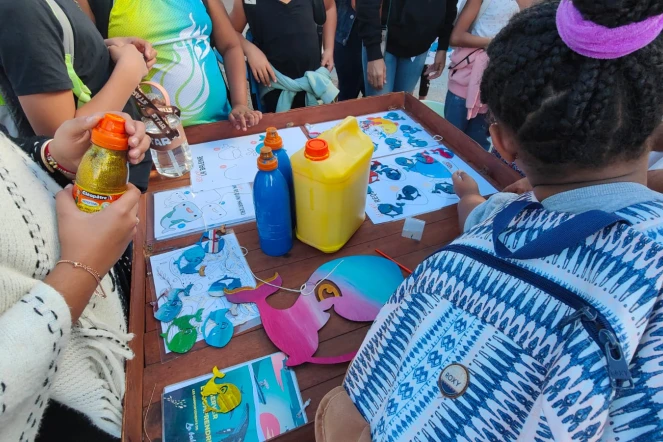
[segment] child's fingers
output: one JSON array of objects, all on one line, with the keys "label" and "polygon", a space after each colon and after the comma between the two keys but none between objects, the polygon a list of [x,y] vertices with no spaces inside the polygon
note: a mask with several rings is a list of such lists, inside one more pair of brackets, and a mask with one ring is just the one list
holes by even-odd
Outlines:
[{"label": "child's fingers", "polygon": [[268,65],[267,68],[267,72],[269,75],[269,76],[274,83],[278,82],[275,74],[270,65]]}]

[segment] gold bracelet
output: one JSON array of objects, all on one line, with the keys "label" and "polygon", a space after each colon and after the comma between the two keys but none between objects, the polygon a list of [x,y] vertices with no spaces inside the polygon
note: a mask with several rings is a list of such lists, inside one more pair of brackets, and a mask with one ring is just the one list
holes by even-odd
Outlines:
[{"label": "gold bracelet", "polygon": [[[70,264],[75,268],[80,268],[88,272],[97,282],[97,287],[101,289],[101,295],[103,299],[107,297],[101,283],[102,278],[100,274],[92,268],[86,265],[79,262],[68,260],[61,260],[56,263],[56,265],[63,263]],[[96,288],[95,291],[96,294]]]}]

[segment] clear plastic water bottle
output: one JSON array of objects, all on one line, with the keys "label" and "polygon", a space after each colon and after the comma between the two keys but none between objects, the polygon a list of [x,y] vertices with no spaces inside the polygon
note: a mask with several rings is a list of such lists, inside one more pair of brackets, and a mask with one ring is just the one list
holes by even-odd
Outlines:
[{"label": "clear plastic water bottle", "polygon": [[[151,148],[152,158],[158,173],[167,177],[179,177],[184,175],[190,171],[192,167],[192,158],[190,149],[180,118],[174,114],[166,114],[165,117],[170,128],[178,132],[180,135],[171,140],[166,137],[159,138],[158,135],[163,133],[152,120],[148,118],[142,119],[146,126],[146,132],[152,136],[152,141]],[[147,94],[148,98],[160,107],[159,96],[155,94]]]}]

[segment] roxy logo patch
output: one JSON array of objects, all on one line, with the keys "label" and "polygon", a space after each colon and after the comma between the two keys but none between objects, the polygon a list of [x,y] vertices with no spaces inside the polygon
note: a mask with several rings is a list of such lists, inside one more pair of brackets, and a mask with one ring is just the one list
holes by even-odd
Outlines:
[{"label": "roxy logo patch", "polygon": [[469,372],[467,368],[460,364],[452,364],[444,368],[440,374],[438,381],[438,385],[443,396],[454,399],[464,394],[469,384]]}]

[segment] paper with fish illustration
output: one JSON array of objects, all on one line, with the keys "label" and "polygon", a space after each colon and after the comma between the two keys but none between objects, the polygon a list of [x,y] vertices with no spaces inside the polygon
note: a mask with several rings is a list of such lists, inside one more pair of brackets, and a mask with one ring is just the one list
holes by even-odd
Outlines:
[{"label": "paper with fish illustration", "polygon": [[496,189],[474,170],[445,146],[438,146],[431,149],[423,149],[403,154],[397,154],[372,160],[366,208],[366,213],[374,224],[379,224],[431,212],[455,204],[459,201],[453,190],[452,175],[456,170],[463,170],[478,182],[480,193],[485,196],[496,193]]},{"label": "paper with fish illustration", "polygon": [[[356,117],[360,127],[372,140],[374,145],[373,159],[381,157],[439,145],[440,143],[419,124],[401,110],[397,110]],[[315,138],[323,132],[332,128],[343,120],[332,121],[314,124],[308,126],[309,135]]]},{"label": "paper with fish illustration", "polygon": [[[191,172],[191,187],[194,192],[204,191],[222,188],[232,185],[243,183],[253,183],[257,170],[257,160],[260,150],[264,145],[265,133],[208,142],[191,146],[193,165]],[[284,148],[290,157],[305,146],[307,138],[299,127],[277,130],[283,140]]]},{"label": "paper with fish illustration", "polygon": [[229,226],[253,220],[255,215],[252,197],[252,189],[250,184],[239,184],[228,187],[199,192],[193,192],[189,187],[154,193],[154,233],[155,239],[160,240],[171,238],[193,232],[206,230],[224,225]]},{"label": "paper with fish illustration", "polygon": [[[307,420],[295,372],[285,366],[286,357],[282,352],[271,355],[228,368],[218,367],[225,376],[214,381],[222,395],[224,390],[222,384],[226,383],[234,385],[240,390],[242,397],[240,405],[228,413],[204,412],[201,390],[212,377],[212,366],[208,374],[176,384],[165,387],[162,402],[163,442],[203,441],[262,442],[305,424]],[[210,406],[216,409],[217,395],[208,396]]]},{"label": "paper with fish illustration", "polygon": [[[200,328],[211,313],[217,310],[226,308],[230,310],[226,316],[235,327],[243,325],[243,329],[255,326],[260,323],[258,308],[253,304],[234,305],[227,301],[224,295],[224,289],[232,290],[242,287],[255,287],[255,280],[234,234],[230,233],[213,242],[203,241],[191,246],[150,257],[155,292],[158,298],[157,306],[161,307],[168,302],[168,294],[176,290],[182,305],[177,317],[193,315],[200,309],[204,309],[199,321],[195,320],[190,323],[196,327],[197,335],[196,342],[204,339]],[[179,330],[172,326],[166,339],[169,343]],[[161,322],[162,333],[168,332],[169,323]],[[213,321],[208,321],[208,334],[214,325]],[[169,349],[165,345],[167,354]]]}]

